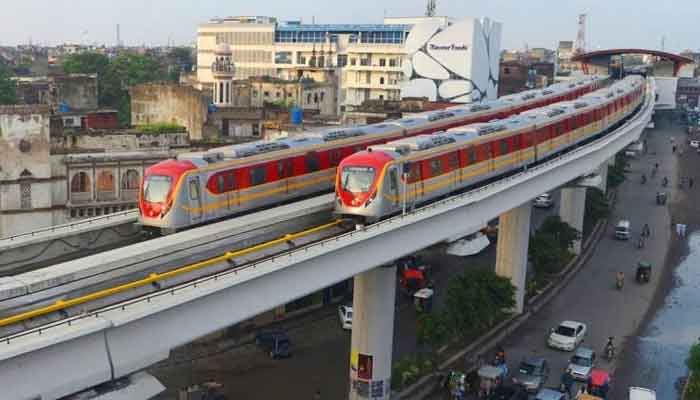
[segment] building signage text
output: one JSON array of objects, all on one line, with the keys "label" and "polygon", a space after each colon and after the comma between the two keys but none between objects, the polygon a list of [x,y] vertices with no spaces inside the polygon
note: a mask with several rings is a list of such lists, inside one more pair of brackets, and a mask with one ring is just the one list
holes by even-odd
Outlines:
[{"label": "building signage text", "polygon": [[457,51],[464,51],[468,50],[468,46],[464,44],[456,44],[452,43],[454,44],[442,45],[430,44],[430,50],[438,50]]}]

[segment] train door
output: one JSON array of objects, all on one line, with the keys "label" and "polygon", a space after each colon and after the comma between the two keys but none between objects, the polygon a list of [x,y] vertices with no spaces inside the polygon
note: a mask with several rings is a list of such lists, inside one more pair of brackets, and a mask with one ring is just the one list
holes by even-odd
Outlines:
[{"label": "train door", "polygon": [[198,176],[189,176],[188,181],[188,189],[190,208],[190,218],[192,223],[197,223],[201,221],[202,217],[202,203],[200,185],[200,181]]},{"label": "train door", "polygon": [[396,166],[389,167],[388,179],[389,197],[393,199],[393,207],[394,209],[406,201],[406,193],[408,185],[404,182],[400,182],[398,178],[398,174]]}]

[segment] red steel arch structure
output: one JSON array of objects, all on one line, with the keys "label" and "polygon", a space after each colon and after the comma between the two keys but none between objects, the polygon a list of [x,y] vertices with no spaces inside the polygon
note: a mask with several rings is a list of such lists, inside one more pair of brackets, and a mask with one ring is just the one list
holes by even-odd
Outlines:
[{"label": "red steel arch structure", "polygon": [[694,62],[689,58],[675,54],[662,51],[655,50],[628,48],[622,48],[620,49],[613,49],[601,50],[580,54],[573,57],[571,61],[576,62],[581,62],[583,71],[587,74],[591,60],[626,54],[646,54],[658,57],[667,60],[674,62],[674,76],[677,76],[682,65]]}]

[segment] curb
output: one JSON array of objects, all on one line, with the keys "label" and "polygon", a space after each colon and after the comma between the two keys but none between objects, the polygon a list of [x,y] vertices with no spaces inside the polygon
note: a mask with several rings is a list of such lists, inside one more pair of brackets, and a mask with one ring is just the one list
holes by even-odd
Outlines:
[{"label": "curb", "polygon": [[[470,372],[476,369],[476,360],[500,342],[535,314],[563,289],[586,263],[590,258],[608,223],[608,218],[598,220],[590,235],[583,244],[583,252],[571,260],[560,273],[554,276],[555,280],[546,285],[539,294],[526,301],[526,309],[524,313],[510,318],[503,321],[439,365],[437,371],[424,376],[400,392],[391,393],[393,399],[424,399],[436,390],[445,369],[467,355],[472,354],[468,360],[470,364],[466,372]],[[612,190],[607,197],[611,208],[615,205],[616,193]]]}]

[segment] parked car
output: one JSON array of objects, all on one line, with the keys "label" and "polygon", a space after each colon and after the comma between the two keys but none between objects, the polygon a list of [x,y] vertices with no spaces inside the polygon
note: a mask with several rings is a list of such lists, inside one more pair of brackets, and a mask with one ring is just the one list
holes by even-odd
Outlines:
[{"label": "parked car", "polygon": [[620,220],[617,224],[615,230],[615,238],[622,240],[626,240],[630,239],[631,235],[630,226],[631,226],[630,221],[626,220]]},{"label": "parked car", "polygon": [[693,148],[700,148],[700,141],[698,140],[690,140],[689,145]]},{"label": "parked car", "polygon": [[511,386],[509,385],[504,385],[496,388],[486,400],[528,400],[528,393],[522,386],[516,385]]},{"label": "parked car", "polygon": [[271,359],[283,358],[291,357],[291,342],[287,334],[281,331],[268,331],[258,333],[255,338],[255,343],[268,353]]},{"label": "parked car", "polygon": [[534,207],[541,208],[551,208],[554,204],[552,197],[549,193],[543,193],[535,198],[534,201]]},{"label": "parked car", "polygon": [[544,389],[539,390],[537,394],[533,400],[569,400],[568,395],[557,390],[546,388],[542,388]]},{"label": "parked car", "polygon": [[586,325],[580,322],[567,320],[562,322],[558,327],[551,330],[547,342],[550,347],[566,351],[573,351],[583,340],[587,331]]},{"label": "parked car", "polygon": [[579,347],[575,352],[568,365],[567,369],[571,370],[571,374],[574,379],[581,381],[587,381],[590,376],[590,374],[595,362],[595,353],[592,349],[584,347]]},{"label": "parked car", "polygon": [[534,357],[521,361],[512,379],[513,383],[524,387],[529,392],[537,392],[544,384],[547,381],[549,373],[549,367],[547,362],[544,358]]},{"label": "parked car", "polygon": [[340,323],[342,328],[348,330],[352,329],[353,310],[352,306],[342,305],[338,307],[338,311]]}]

